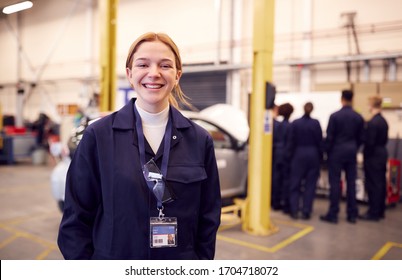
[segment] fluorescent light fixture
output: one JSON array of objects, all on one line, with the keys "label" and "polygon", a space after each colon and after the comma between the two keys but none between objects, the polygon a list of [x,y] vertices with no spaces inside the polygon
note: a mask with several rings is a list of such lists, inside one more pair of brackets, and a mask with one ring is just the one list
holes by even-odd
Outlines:
[{"label": "fluorescent light fixture", "polygon": [[30,1],[25,1],[16,4],[10,5],[4,8],[3,8],[2,12],[5,14],[10,14],[21,11],[27,9],[31,8],[33,5],[34,4]]}]

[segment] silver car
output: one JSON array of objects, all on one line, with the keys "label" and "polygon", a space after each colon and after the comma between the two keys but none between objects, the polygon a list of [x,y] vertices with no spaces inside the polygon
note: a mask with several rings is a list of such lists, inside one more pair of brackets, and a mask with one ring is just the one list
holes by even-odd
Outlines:
[{"label": "silver car", "polygon": [[[247,188],[248,160],[248,146],[249,128],[246,116],[243,111],[227,104],[216,104],[199,112],[187,111],[181,111],[184,115],[198,124],[208,131],[213,138],[220,179],[221,191],[221,195],[223,199],[229,199],[238,196],[245,196]],[[63,211],[64,204],[65,184],[66,176],[69,165],[71,161],[69,157],[64,157],[56,166],[53,170],[51,176],[51,181],[52,193],[58,204],[61,211]],[[87,125],[84,121],[76,130],[70,139],[68,144],[71,158],[82,136],[84,130]]]},{"label": "silver car", "polygon": [[228,104],[217,104],[198,112],[192,112],[184,111],[183,114],[198,124],[209,132],[213,139],[219,172],[222,198],[231,198],[237,196],[244,196],[247,188],[248,148],[249,126],[244,112]]}]

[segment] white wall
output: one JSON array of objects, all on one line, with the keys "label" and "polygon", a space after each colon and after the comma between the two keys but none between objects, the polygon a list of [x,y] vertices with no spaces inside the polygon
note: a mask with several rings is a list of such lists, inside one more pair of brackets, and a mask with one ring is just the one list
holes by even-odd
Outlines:
[{"label": "white wall", "polygon": [[294,110],[290,118],[290,121],[300,118],[304,115],[304,106],[307,102],[311,102],[313,104],[314,108],[311,114],[311,117],[317,119],[319,122],[324,135],[325,136],[328,123],[331,114],[338,110],[342,108],[341,101],[341,92],[317,92],[305,93],[297,92],[295,93],[278,93],[274,101],[278,104],[283,104],[287,102],[292,104]]},{"label": "white wall", "polygon": [[[85,104],[92,93],[98,89],[98,82],[90,79],[98,77],[99,43],[98,13],[97,0],[36,0],[32,9],[20,13],[20,32],[22,48],[27,59],[22,61],[21,78],[26,81],[35,81],[42,66],[46,64],[43,72],[39,77],[38,85],[28,99],[24,111],[24,118],[35,119],[40,111],[44,111],[52,115],[56,114],[54,108],[57,104],[72,103]],[[220,60],[230,61],[230,47],[236,48],[236,62],[252,64],[253,0],[221,0],[222,8],[221,18],[218,18],[216,0],[120,0],[118,9],[117,38],[117,71],[120,76],[124,76],[124,64],[129,46],[136,37],[147,31],[166,32],[175,40],[180,49],[184,64],[215,62],[217,58],[217,47],[220,46]],[[349,54],[346,31],[342,26],[341,12],[357,11],[356,23],[361,51],[366,54],[402,52],[402,1],[398,0],[311,0],[312,29],[311,34],[311,54],[312,58],[339,56]],[[303,11],[305,1],[297,0],[276,0],[275,5],[275,39],[274,58],[275,62],[301,58],[303,51],[303,18],[306,16]],[[15,84],[18,78],[16,41],[6,24],[6,19],[0,18],[0,85],[4,85],[0,92],[0,100],[5,114],[14,114],[16,109],[16,93]],[[300,69],[277,65],[274,69],[274,81],[279,91],[295,92],[300,90]],[[345,82],[347,77],[343,63],[314,66],[311,72],[312,83]],[[231,5],[234,3],[241,6],[242,13],[237,20],[241,20],[241,24],[235,32],[236,36],[234,42],[230,41],[230,30]],[[244,71],[236,77],[240,80],[240,100],[244,109],[245,97],[251,88],[251,76],[249,71]],[[371,70],[370,80],[381,81],[384,77],[381,61]],[[12,15],[7,17],[13,29],[16,29],[16,16]],[[402,67],[398,66],[397,79],[402,80]],[[221,41],[217,41],[220,33]]]}]

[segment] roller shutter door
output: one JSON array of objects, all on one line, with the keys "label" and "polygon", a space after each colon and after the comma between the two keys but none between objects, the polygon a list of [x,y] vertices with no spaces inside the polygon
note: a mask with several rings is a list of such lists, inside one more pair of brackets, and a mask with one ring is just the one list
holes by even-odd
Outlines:
[{"label": "roller shutter door", "polygon": [[198,109],[201,110],[212,105],[219,103],[226,103],[226,85],[227,71],[220,71],[218,72],[212,72],[190,73],[184,73],[180,80],[180,84],[183,91],[190,99],[190,103]]}]

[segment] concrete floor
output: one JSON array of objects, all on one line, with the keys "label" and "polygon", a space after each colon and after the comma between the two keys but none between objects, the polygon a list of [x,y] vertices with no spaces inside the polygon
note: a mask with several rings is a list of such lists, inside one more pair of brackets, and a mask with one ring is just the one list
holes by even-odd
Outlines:
[{"label": "concrete floor", "polygon": [[[240,225],[236,219],[224,219],[223,224],[218,234],[216,258],[221,260],[236,259],[263,259],[286,260],[302,259],[313,260],[350,260],[387,259],[402,260],[402,204],[387,210],[386,219],[379,222],[371,222],[359,221],[355,226],[346,222],[345,203],[342,202],[339,223],[335,225],[319,222],[319,215],[326,212],[328,204],[327,198],[316,198],[312,219],[308,221],[300,220],[295,221],[280,212],[271,212],[271,219],[278,231],[268,236],[263,237],[250,235],[243,232]],[[49,163],[44,166],[34,166],[29,161],[18,163],[12,166],[0,165],[0,259],[4,260],[43,259],[57,260],[62,258],[55,241],[61,216],[56,203],[53,199],[50,187],[50,173],[54,165]],[[366,212],[366,205],[360,205],[360,213]]]}]

